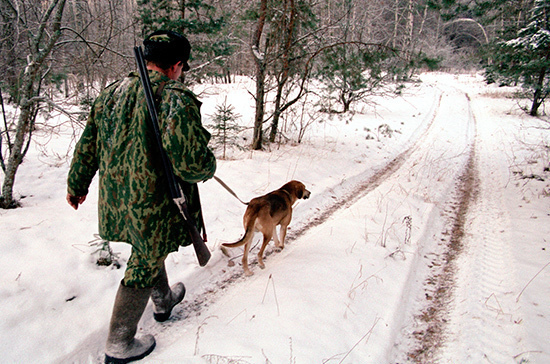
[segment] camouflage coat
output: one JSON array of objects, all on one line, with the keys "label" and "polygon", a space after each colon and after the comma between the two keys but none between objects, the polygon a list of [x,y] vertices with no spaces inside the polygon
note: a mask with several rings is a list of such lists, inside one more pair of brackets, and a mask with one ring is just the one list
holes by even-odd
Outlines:
[{"label": "camouflage coat", "polygon": [[[68,178],[68,192],[76,197],[86,195],[90,184],[97,170],[99,175],[99,233],[104,240],[128,242],[136,249],[152,257],[160,257],[178,249],[179,245],[190,245],[191,241],[180,214],[170,198],[160,156],[156,149],[145,99],[139,76],[132,72],[128,77],[109,86],[95,100],[84,131],[76,146]],[[181,180],[184,193],[187,197],[189,210],[201,229],[200,205],[196,183],[210,178],[215,174],[216,162],[213,153],[207,146],[211,134],[202,127],[200,115],[200,103],[192,93],[181,84],[156,71],[149,71],[154,95],[161,82],[165,82],[158,108],[159,126],[163,145],[172,164],[176,177]]]}]

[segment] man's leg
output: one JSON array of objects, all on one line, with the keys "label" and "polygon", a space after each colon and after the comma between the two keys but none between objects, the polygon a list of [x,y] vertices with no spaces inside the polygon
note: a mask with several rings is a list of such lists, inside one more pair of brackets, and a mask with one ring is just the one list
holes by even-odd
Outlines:
[{"label": "man's leg", "polygon": [[140,338],[136,338],[137,326],[150,297],[158,275],[164,264],[165,256],[158,259],[152,259],[141,253],[137,249],[133,249],[128,263],[124,278],[119,286],[113,310],[106,347],[105,363],[127,363],[141,359],[151,353],[156,345],[153,335],[146,335]]},{"label": "man's leg", "polygon": [[110,324],[108,340],[107,338],[105,363],[115,363],[119,364],[126,363],[141,359],[153,351],[155,344],[155,338],[151,335],[146,335],[140,338],[135,337],[137,326],[148,301],[152,288],[136,288],[126,287],[121,281],[116,297]]},{"label": "man's leg", "polygon": [[169,317],[174,306],[183,300],[185,293],[185,288],[183,283],[179,282],[171,287],[169,285],[165,267],[164,264],[159,273],[157,282],[152,291],[151,297],[153,304],[154,317],[156,321],[161,322],[166,321]]}]

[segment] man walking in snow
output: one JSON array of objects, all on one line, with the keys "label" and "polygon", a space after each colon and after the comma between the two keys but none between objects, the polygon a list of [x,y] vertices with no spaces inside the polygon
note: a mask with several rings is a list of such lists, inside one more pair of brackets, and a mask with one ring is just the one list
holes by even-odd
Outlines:
[{"label": "man walking in snow", "polygon": [[[155,146],[143,90],[138,73],[132,72],[129,76],[107,87],[95,100],[84,131],[76,146],[68,178],[68,203],[75,209],[84,202],[93,177],[99,170],[99,233],[102,238],[109,241],[123,241],[132,245],[132,251],[115,299],[106,347],[105,363],[126,363],[146,357],[155,348],[155,339],[151,334],[136,339],[137,326],[150,296],[153,303],[154,318],[158,321],[167,320],[174,306],[183,300],[185,288],[181,282],[169,287],[164,261],[168,254],[192,243],[179,210],[170,198],[160,156]],[[203,229],[197,183],[209,179],[215,174],[216,162],[213,153],[207,146],[211,135],[202,127],[200,115],[200,101],[178,81],[183,71],[189,70],[190,43],[183,35],[171,31],[156,31],[144,40],[144,54],[154,95],[156,99],[162,143],[187,200],[189,212]]]}]

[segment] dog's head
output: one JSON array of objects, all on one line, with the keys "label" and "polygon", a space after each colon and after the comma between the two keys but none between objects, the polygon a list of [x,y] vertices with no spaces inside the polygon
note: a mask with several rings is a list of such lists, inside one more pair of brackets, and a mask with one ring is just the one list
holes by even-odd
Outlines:
[{"label": "dog's head", "polygon": [[285,184],[281,189],[286,191],[297,199],[308,199],[310,196],[310,191],[308,191],[303,183],[299,181],[294,180]]}]

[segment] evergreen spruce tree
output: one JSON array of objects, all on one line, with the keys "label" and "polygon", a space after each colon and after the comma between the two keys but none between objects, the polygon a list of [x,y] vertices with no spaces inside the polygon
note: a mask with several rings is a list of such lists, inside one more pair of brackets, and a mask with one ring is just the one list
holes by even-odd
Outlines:
[{"label": "evergreen spruce tree", "polygon": [[237,121],[240,117],[240,115],[234,112],[234,107],[227,104],[226,99],[223,104],[216,107],[216,112],[213,118],[214,124],[208,126],[213,129],[212,138],[212,144],[215,149],[222,149],[222,159],[226,159],[226,152],[228,147],[235,147],[239,149],[245,149],[239,143],[238,134],[245,128],[238,125]]},{"label": "evergreen spruce tree", "polygon": [[502,84],[519,84],[532,93],[532,105],[529,112],[531,116],[536,116],[540,107],[550,92],[550,0],[535,0],[530,16],[527,22],[515,32],[509,29],[500,36],[493,46],[493,62],[486,69],[486,77],[489,82],[498,82]]},{"label": "evergreen spruce tree", "polygon": [[202,64],[212,63],[218,66],[217,68],[209,68],[201,69],[199,73],[209,76],[220,76],[229,81],[229,69],[225,61],[234,51],[226,36],[222,36],[225,30],[228,14],[221,13],[218,9],[201,0],[179,0],[175,1],[155,0],[137,0],[139,20],[142,26],[143,36],[160,29],[166,29],[176,31],[187,36],[192,44],[191,60],[195,60]]},{"label": "evergreen spruce tree", "polygon": [[[341,114],[349,111],[351,104],[373,94],[378,87],[380,87],[387,73],[384,73],[384,66],[383,62],[387,57],[389,53],[383,48],[356,42],[348,42],[350,43],[336,46],[326,49],[322,57],[322,65],[319,69],[317,76],[323,83],[325,87],[325,96],[331,105],[334,101],[342,106]],[[330,107],[323,110],[329,112],[338,112]]]},{"label": "evergreen spruce tree", "polygon": [[[331,43],[321,49],[315,77],[323,83],[324,111],[331,112],[345,113],[349,111],[352,104],[374,94],[384,81],[390,79],[394,70],[389,59],[393,55],[392,49],[384,45],[384,41],[370,41],[371,37],[367,36],[366,31],[355,31],[358,25],[354,16],[359,5],[351,0],[342,0],[337,2],[342,12],[341,18],[334,26]],[[340,105],[342,110],[337,110],[331,105],[336,104]]]}]

